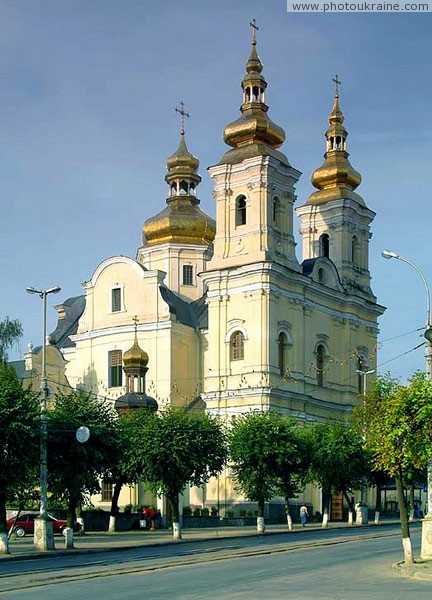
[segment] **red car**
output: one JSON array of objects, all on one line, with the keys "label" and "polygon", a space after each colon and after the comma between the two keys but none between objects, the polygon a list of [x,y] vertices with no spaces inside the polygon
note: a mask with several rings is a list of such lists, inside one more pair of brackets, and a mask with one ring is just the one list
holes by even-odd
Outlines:
[{"label": "red car", "polygon": [[[7,520],[7,526],[8,530],[13,527],[13,532],[16,536],[21,538],[28,534],[34,534],[34,520],[40,515],[37,513],[24,513],[19,515],[18,519],[14,526],[14,518]],[[67,524],[67,520],[61,520],[57,519],[51,515],[47,515],[52,522],[54,534],[64,534]],[[81,529],[81,525],[77,522],[75,522],[73,528],[75,532],[79,531]]]}]

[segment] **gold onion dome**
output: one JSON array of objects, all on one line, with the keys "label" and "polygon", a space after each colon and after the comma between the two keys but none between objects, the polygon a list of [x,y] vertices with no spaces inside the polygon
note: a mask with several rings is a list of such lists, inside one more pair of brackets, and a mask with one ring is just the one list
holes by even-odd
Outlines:
[{"label": "gold onion dome", "polygon": [[147,367],[149,359],[148,354],[143,350],[141,348],[138,343],[137,334],[135,330],[135,337],[133,346],[128,350],[124,353],[123,358],[124,365],[126,368],[129,367],[139,368],[140,367]]},{"label": "gold onion dome", "polygon": [[226,126],[223,136],[224,141],[234,149],[227,152],[222,159],[222,163],[232,162],[262,154],[269,154],[276,155],[285,162],[289,162],[284,155],[275,151],[285,142],[285,133],[283,129],[272,121],[267,115],[268,107],[265,103],[265,91],[268,85],[262,74],[263,66],[257,52],[255,30],[257,29],[253,20],[253,28],[252,49],[246,65],[246,72],[241,84],[243,92],[243,102],[240,108],[241,114],[240,118]]},{"label": "gold onion dome", "polygon": [[167,207],[156,215],[145,221],[143,228],[143,241],[145,245],[153,245],[171,242],[176,243],[201,245],[210,243],[214,240],[216,229],[215,221],[201,210],[198,206],[200,201],[196,196],[196,189],[201,180],[200,176],[197,172],[199,160],[189,152],[186,145],[183,124],[184,110],[182,105],[181,111],[177,110],[182,114],[182,124],[179,145],[175,153],[167,159],[167,173],[165,180],[169,186],[169,196],[167,200]]},{"label": "gold onion dome", "polygon": [[307,200],[307,204],[316,205],[339,199],[352,199],[365,206],[363,198],[354,191],[361,183],[361,175],[351,165],[348,159],[349,154],[346,149],[346,142],[348,133],[343,125],[344,117],[339,102],[338,84],[341,82],[335,77],[336,89],[333,108],[329,116],[329,126],[326,132],[327,146],[323,165],[314,171],[311,178],[311,182],[318,191],[312,193]]}]

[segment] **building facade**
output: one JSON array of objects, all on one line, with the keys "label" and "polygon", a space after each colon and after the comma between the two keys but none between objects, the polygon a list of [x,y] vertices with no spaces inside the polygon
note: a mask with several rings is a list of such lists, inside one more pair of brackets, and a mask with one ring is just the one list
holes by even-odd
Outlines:
[{"label": "building facade", "polygon": [[[159,409],[171,404],[189,409],[201,407],[229,421],[247,410],[274,410],[296,416],[303,421],[337,419],[349,414],[360,390],[358,370],[375,368],[379,316],[384,311],[371,291],[368,260],[370,227],[375,214],[356,191],[362,176],[349,164],[344,116],[339,105],[338,79],[326,134],[324,164],[311,175],[315,191],[296,209],[301,225],[302,260],[296,257],[293,223],[296,183],[301,175],[280,149],[286,136],[282,128],[270,120],[265,99],[267,85],[254,37],[242,84],[241,116],[224,129],[224,140],[230,148],[208,172],[214,183],[216,221],[199,209],[199,160],[186,148],[183,106],[179,146],[167,162],[168,195],[164,209],[144,222],[142,241],[135,258],[121,256],[106,258],[83,285],[84,295],[57,306],[60,321],[50,340],[66,360],[66,374],[72,388],[82,388],[114,401],[127,392],[123,356],[136,340],[148,356],[144,393],[156,399]],[[190,490],[184,503],[231,506],[240,500],[227,471],[203,490]],[[140,503],[140,491],[134,499]]]}]

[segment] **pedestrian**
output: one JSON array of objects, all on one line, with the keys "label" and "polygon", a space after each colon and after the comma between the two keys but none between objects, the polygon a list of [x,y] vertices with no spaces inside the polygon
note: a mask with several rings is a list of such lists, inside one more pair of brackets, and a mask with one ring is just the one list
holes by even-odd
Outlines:
[{"label": "pedestrian", "polygon": [[307,519],[309,515],[308,510],[304,502],[303,502],[300,508],[300,520],[303,527],[305,527],[306,523],[307,523]]}]

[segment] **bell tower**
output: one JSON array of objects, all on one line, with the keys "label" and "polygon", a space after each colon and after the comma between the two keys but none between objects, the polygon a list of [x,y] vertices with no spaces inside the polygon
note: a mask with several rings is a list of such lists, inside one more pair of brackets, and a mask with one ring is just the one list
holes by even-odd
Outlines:
[{"label": "bell tower", "polygon": [[333,80],[335,84],[334,104],[329,117],[329,126],[326,132],[326,151],[323,165],[314,171],[311,178],[312,183],[317,190],[310,195],[306,203],[295,210],[301,222],[301,229],[303,252],[303,260],[316,258],[321,256],[330,259],[336,267],[345,290],[351,293],[369,297],[373,296],[370,286],[369,255],[370,224],[376,214],[367,207],[362,197],[355,191],[361,182],[361,176],[351,165],[348,159],[347,144],[348,133],[344,126],[344,116],[339,104],[339,86],[341,82],[337,74]]},{"label": "bell tower", "polygon": [[299,269],[295,254],[295,245],[293,233],[293,205],[295,198],[294,187],[301,173],[293,168],[284,154],[278,150],[285,140],[285,134],[282,128],[270,120],[265,99],[267,83],[262,73],[263,66],[257,52],[256,32],[258,28],[254,19],[251,24],[252,30],[252,48],[246,67],[246,73],[241,83],[242,93],[241,117],[225,127],[224,140],[231,148],[224,155],[218,164],[209,168],[209,172],[215,183],[216,217],[217,225],[213,259],[209,262],[208,269],[220,269],[264,261],[278,262],[295,270]]}]

